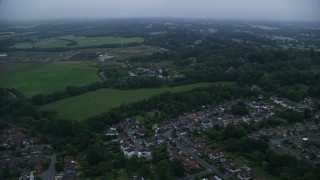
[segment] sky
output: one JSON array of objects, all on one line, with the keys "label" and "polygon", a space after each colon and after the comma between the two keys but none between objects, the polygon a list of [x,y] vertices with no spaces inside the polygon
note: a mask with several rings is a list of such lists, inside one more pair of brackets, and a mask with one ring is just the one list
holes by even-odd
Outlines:
[{"label": "sky", "polygon": [[142,17],[167,17],[190,18],[223,19],[276,20],[303,21],[320,21],[320,0],[0,0],[0,20],[33,20],[56,19],[68,19],[76,18],[80,19],[87,18],[111,18]]}]

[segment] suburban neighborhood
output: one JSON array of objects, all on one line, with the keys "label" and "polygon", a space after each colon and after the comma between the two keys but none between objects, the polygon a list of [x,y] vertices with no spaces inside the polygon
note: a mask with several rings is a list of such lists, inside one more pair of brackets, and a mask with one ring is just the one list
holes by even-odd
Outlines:
[{"label": "suburban neighborhood", "polygon": [[[259,99],[255,101],[243,101],[249,112],[247,115],[242,116],[229,113],[233,106],[237,104],[240,100],[229,101],[215,107],[203,107],[203,110],[182,116],[178,118],[154,125],[152,134],[146,137],[146,128],[135,118],[128,118],[121,122],[116,126],[106,130],[106,136],[112,136],[117,138],[120,144],[120,148],[125,156],[129,158],[135,156],[148,160],[152,160],[152,147],[165,144],[167,148],[167,152],[171,159],[176,158],[180,160],[187,170],[203,169],[203,171],[213,172],[218,177],[225,179],[232,178],[248,180],[253,178],[252,172],[248,164],[241,166],[237,166],[233,160],[225,156],[224,151],[217,149],[211,149],[200,139],[191,135],[193,131],[200,133],[216,126],[225,127],[232,123],[234,125],[242,123],[261,123],[265,120],[274,115],[277,109],[281,108],[301,112],[306,108],[312,108],[307,105],[303,104],[303,102],[311,102],[310,98],[303,101],[301,104],[293,103],[284,98],[272,97],[267,101],[263,96],[259,96]],[[251,138],[258,138],[262,136],[270,138],[270,145],[277,153],[295,154],[292,152],[283,150],[282,147],[289,143],[288,149],[294,148],[294,151],[299,151],[300,158],[307,159],[314,165],[320,163],[320,149],[316,146],[311,144],[320,144],[320,138],[318,129],[319,124],[312,122],[297,123],[287,126],[271,128],[263,128],[251,134]],[[126,130],[119,134],[116,129],[120,127]],[[161,114],[161,112],[155,110],[149,114]],[[312,161],[308,155],[313,156]]]},{"label": "suburban neighborhood", "polygon": [[76,169],[80,166],[76,164],[75,157],[71,156],[64,156],[64,166],[61,172],[57,172],[55,166],[57,155],[53,150],[51,145],[43,143],[40,137],[35,136],[35,137],[25,134],[23,129],[13,128],[3,129],[0,135],[0,167],[4,172],[12,174],[12,173],[16,173],[20,174],[19,180],[35,179],[39,178],[46,179],[76,179],[77,175]]}]

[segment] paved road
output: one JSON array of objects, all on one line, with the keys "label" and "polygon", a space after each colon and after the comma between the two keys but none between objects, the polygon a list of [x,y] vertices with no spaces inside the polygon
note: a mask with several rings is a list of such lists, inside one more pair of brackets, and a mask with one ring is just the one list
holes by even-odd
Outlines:
[{"label": "paved road", "polygon": [[192,156],[197,162],[208,170],[208,171],[213,172],[220,177],[224,179],[228,179],[228,177],[227,177],[216,168],[208,163],[204,160],[200,158],[195,154],[193,153],[194,152],[182,144],[173,137],[172,136],[172,131],[174,130],[170,130],[166,132],[165,131],[164,136],[168,138],[170,137],[176,144],[179,149],[183,152]]},{"label": "paved road", "polygon": [[194,180],[195,177],[200,177],[209,173],[209,171],[207,170],[203,170],[205,171],[202,171],[198,173],[187,176],[180,179],[178,180]]},{"label": "paved road", "polygon": [[103,81],[107,81],[107,79],[103,71],[99,73],[99,75],[102,79]]},{"label": "paved road", "polygon": [[270,140],[271,143],[274,144],[281,144],[283,141],[293,139],[299,138],[303,138],[308,136],[312,134],[319,135],[320,135],[320,133],[308,133],[310,134],[305,134],[301,135],[291,136],[283,138],[279,138]]},{"label": "paved road", "polygon": [[8,93],[15,99],[17,99],[17,97],[14,93],[10,92]]},{"label": "paved road", "polygon": [[130,67],[128,68],[130,68],[134,67],[127,61],[124,62]]},{"label": "paved road", "polygon": [[[283,141],[293,139],[306,137],[311,134],[304,134],[302,135],[293,136],[282,138],[274,139],[270,140],[270,144],[274,145],[276,147],[274,148],[280,147],[285,151],[290,154],[295,156],[298,159],[302,159],[308,162],[313,165],[314,165],[317,163],[313,161],[304,157],[304,154],[291,148],[288,148],[282,144]],[[320,133],[314,133],[312,134],[320,135]]]},{"label": "paved road", "polygon": [[139,139],[135,138],[133,134],[132,133],[132,129],[129,129],[126,131],[129,137],[133,142],[134,146],[134,150],[137,151],[143,147],[141,144],[142,143],[141,139]]},{"label": "paved road", "polygon": [[40,177],[45,180],[53,180],[55,176],[56,172],[55,167],[57,157],[57,153],[56,152],[54,153],[50,156],[47,157],[52,160],[51,161],[51,162],[49,167],[47,171],[41,174]]}]

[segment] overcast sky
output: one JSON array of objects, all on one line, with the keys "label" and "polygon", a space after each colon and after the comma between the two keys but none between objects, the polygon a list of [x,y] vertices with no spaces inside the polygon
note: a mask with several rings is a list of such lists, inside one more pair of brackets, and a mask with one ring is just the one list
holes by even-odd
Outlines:
[{"label": "overcast sky", "polygon": [[105,17],[109,18],[120,17],[182,17],[232,19],[252,19],[275,20],[320,21],[320,0],[0,0],[0,20],[50,19],[73,18],[98,18]]}]

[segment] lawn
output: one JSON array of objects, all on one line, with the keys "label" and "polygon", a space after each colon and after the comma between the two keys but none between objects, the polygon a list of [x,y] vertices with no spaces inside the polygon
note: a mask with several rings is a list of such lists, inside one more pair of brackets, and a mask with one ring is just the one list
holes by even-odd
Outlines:
[{"label": "lawn", "polygon": [[100,78],[96,74],[96,68],[90,67],[80,63],[54,63],[52,64],[33,64],[24,66],[5,73],[1,74],[0,79],[0,86],[15,88],[23,93],[28,96],[34,95],[38,93],[48,93],[52,92],[56,90],[62,90],[65,86],[69,85],[73,85],[77,86],[81,85],[85,85],[91,82],[100,81]]},{"label": "lawn", "polygon": [[[105,112],[109,110],[114,107],[121,106],[119,105],[135,102],[141,100],[146,99],[154,95],[163,93],[167,91],[174,92],[186,91],[191,90],[195,88],[202,87],[206,87],[214,83],[198,83],[176,87],[169,87],[157,88],[143,89],[127,90],[105,89],[101,89],[91,92],[86,93],[75,97],[68,98],[44,105],[41,109],[57,110],[61,116],[69,118],[82,119]],[[223,84],[227,84],[224,81]]]},{"label": "lawn", "polygon": [[[91,37],[77,36],[70,35],[66,36],[54,37],[51,38],[43,39],[36,41],[32,43],[18,43],[11,47],[13,48],[24,49],[33,48],[31,47],[40,48],[59,48],[76,47],[74,48],[81,47],[89,47],[102,45],[107,44],[120,44],[137,43],[141,43],[145,40],[143,38],[137,37],[126,38],[118,37]],[[73,46],[67,46],[70,42],[66,40],[70,40],[78,42],[77,43],[77,44]]]}]

